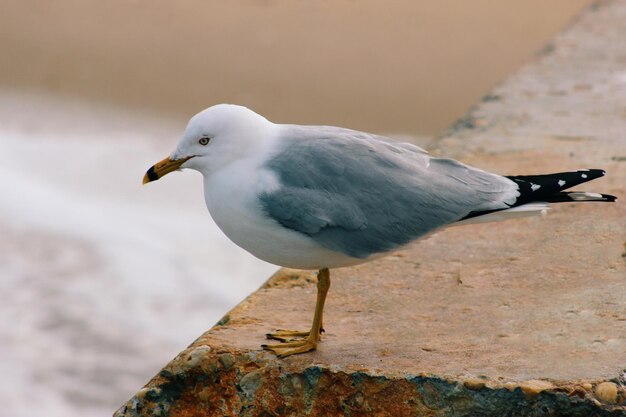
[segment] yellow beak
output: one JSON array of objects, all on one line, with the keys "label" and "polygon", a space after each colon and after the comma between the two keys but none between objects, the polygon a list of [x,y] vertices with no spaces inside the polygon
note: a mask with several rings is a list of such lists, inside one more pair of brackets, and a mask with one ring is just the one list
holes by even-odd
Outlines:
[{"label": "yellow beak", "polygon": [[157,163],[148,169],[146,173],[143,178],[143,184],[145,184],[157,180],[167,174],[174,171],[178,170],[182,164],[194,156],[190,156],[182,159],[172,160],[168,157]]}]

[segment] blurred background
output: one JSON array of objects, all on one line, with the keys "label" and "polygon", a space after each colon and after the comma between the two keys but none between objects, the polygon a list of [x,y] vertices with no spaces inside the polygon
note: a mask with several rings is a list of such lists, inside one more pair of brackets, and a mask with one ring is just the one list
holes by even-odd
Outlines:
[{"label": "blurred background", "polygon": [[478,0],[312,1],[262,0],[250,1],[80,0],[3,0],[0,4],[0,310],[0,414],[5,417],[108,416],[176,354],[217,321],[230,308],[264,282],[277,267],[257,260],[228,241],[211,221],[204,205],[199,173],[180,173],[145,187],[140,186],[145,169],[171,152],[190,115],[219,101],[246,105],[276,122],[339,125],[398,137],[424,145],[505,77],[543,48],[589,1],[585,0]]}]

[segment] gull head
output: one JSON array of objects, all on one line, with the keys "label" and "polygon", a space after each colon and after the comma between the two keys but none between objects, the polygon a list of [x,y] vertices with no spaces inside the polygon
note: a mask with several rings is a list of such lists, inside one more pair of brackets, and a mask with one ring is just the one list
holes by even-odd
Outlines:
[{"label": "gull head", "polygon": [[174,152],[168,157],[149,168],[143,179],[143,184],[154,181],[174,171],[186,168],[195,169],[206,175],[232,162],[249,154],[259,143],[262,138],[267,136],[273,124],[262,116],[245,107],[231,104],[220,104],[208,108],[200,112],[191,118]]}]

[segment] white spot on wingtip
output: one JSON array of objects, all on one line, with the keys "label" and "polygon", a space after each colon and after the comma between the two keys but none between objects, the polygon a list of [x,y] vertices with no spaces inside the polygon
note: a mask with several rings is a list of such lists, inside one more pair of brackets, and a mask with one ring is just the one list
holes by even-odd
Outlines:
[{"label": "white spot on wingtip", "polygon": [[532,191],[535,191],[541,188],[541,186],[533,183],[531,183],[531,187]]},{"label": "white spot on wingtip", "polygon": [[582,174],[581,177],[586,179],[588,177],[587,174]]},{"label": "white spot on wingtip", "polygon": [[561,187],[566,184],[566,181],[562,180],[559,180],[558,183],[559,186]]}]

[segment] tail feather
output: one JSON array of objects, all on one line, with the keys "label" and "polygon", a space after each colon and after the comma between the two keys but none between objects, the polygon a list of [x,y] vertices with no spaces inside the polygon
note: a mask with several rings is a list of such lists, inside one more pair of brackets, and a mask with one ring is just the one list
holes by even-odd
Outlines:
[{"label": "tail feather", "polygon": [[560,192],[550,197],[547,202],[553,203],[562,202],[572,202],[595,201],[615,202],[618,198],[612,195],[596,193],[586,192],[576,192],[572,191],[568,192]]},{"label": "tail feather", "polygon": [[545,215],[549,209],[548,202],[535,202],[507,209],[485,212],[471,216],[467,216],[461,220],[450,224],[449,226],[458,226],[462,225],[483,223],[500,221],[521,218],[530,217],[538,215]]}]

